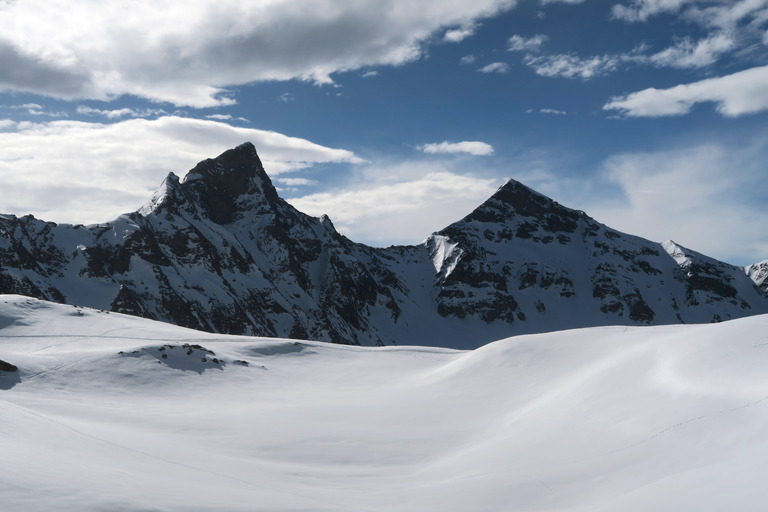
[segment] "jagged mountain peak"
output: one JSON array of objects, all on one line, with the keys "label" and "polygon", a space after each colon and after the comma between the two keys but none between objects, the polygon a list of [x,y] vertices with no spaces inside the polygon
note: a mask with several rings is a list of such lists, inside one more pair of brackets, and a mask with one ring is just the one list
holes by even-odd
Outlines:
[{"label": "jagged mountain peak", "polygon": [[246,143],[196,165],[182,181],[171,172],[145,208],[101,225],[76,226],[48,224],[26,217],[0,216],[0,293],[17,293],[159,319],[195,328],[222,332],[370,344],[423,342],[427,338],[466,349],[466,340],[489,341],[514,334],[596,325],[710,322],[768,311],[768,266],[733,267],[670,242],[659,244],[618,232],[514,180],[507,181],[490,198],[463,219],[428,237],[422,245],[380,249],[354,243],[336,232],[328,216],[316,218],[303,214],[278,196],[252,144]]},{"label": "jagged mountain peak", "polygon": [[217,224],[229,224],[246,212],[259,210],[258,205],[266,205],[270,210],[282,201],[265,170],[253,144],[247,142],[220,154],[215,158],[203,160],[187,172],[183,180],[180,180],[171,172],[151,200],[140,212],[145,215],[163,206],[171,208],[186,204],[188,208],[196,209]]},{"label": "jagged mountain peak", "polygon": [[228,179],[232,180],[240,178],[257,178],[269,180],[255,147],[252,143],[246,142],[234,148],[227,150],[215,158],[204,159],[188,172],[185,181],[197,179],[209,180],[214,182]]}]

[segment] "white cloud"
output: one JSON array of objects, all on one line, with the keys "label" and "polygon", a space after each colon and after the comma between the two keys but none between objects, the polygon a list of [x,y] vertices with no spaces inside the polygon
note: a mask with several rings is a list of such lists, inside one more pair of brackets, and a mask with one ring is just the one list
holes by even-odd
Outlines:
[{"label": "white cloud", "polygon": [[768,0],[632,0],[628,5],[618,4],[613,7],[612,14],[614,18],[630,22],[644,22],[654,16],[667,13],[674,14],[682,11],[682,16],[685,20],[694,22],[706,27],[729,30],[734,28],[748,17],[759,24],[768,12]]},{"label": "white cloud", "polygon": [[292,93],[284,92],[286,93],[282,93],[278,98],[278,101],[285,103],[292,102],[290,101],[295,101],[295,97]]},{"label": "white cloud", "polygon": [[567,115],[567,112],[559,110],[547,108],[539,109],[541,113],[557,115]]},{"label": "white cloud", "polygon": [[694,104],[702,102],[716,102],[718,112],[728,117],[735,117],[768,109],[768,65],[742,71],[726,76],[708,79],[688,84],[683,84],[667,89],[659,89],[651,88],[626,95],[612,98],[602,108],[606,110],[617,110],[630,117],[654,117],[687,114]]},{"label": "white cloud", "polygon": [[525,38],[516,34],[509,38],[507,45],[507,51],[535,51],[539,50],[541,46],[548,38],[548,36],[539,34],[540,35],[535,35],[529,38]]},{"label": "white cloud", "polygon": [[60,117],[67,117],[67,114],[64,112],[56,112],[46,111],[44,106],[36,103],[24,103],[26,104],[14,105],[10,105],[0,106],[0,108],[12,110],[26,110],[27,114],[35,116]]},{"label": "white cloud", "polygon": [[571,78],[590,79],[607,73],[616,70],[621,58],[613,55],[606,55],[583,58],[568,54],[557,54],[559,55],[541,56],[535,57],[528,54],[524,60],[525,64],[533,68],[536,73],[542,76]]},{"label": "white cloud", "polygon": [[134,117],[146,117],[164,114],[167,113],[161,109],[148,109],[138,110],[127,108],[108,110],[97,109],[81,105],[77,107],[77,113],[82,115],[97,116],[102,116],[111,119],[116,119],[127,116]]},{"label": "white cloud", "polygon": [[473,36],[480,24],[475,23],[470,23],[455,29],[451,29],[445,32],[443,39],[444,42],[454,43],[459,42],[467,38]]},{"label": "white cloud", "polygon": [[13,105],[8,108],[10,108],[16,110],[41,110],[44,108],[42,105],[35,103],[28,103],[24,104],[18,105]]},{"label": "white cloud", "polygon": [[493,62],[477,70],[483,73],[505,73],[509,72],[510,68],[508,64],[503,62]]},{"label": "white cloud", "polygon": [[0,212],[20,215],[30,213],[44,219],[57,222],[86,223],[107,221],[122,213],[138,209],[171,170],[182,176],[200,160],[216,156],[225,150],[247,141],[254,143],[267,171],[271,176],[325,162],[363,162],[350,151],[325,147],[306,140],[268,131],[237,127],[216,121],[173,117],[163,117],[155,120],[131,119],[109,124],[62,121],[42,123],[17,123],[15,131],[0,132],[0,187],[4,191],[0,200]]},{"label": "white cloud", "polygon": [[[474,55],[470,54],[465,56],[460,59],[460,64],[471,64],[475,62],[476,61],[476,57]],[[766,36],[768,39],[768,34]]]},{"label": "white cloud", "polygon": [[[766,141],[753,143],[744,147],[728,147],[717,144],[661,152],[616,155],[605,163],[605,176],[622,191],[623,197],[612,202],[597,197],[587,213],[614,228],[656,241],[669,239],[705,254],[737,264],[748,264],[768,258],[768,234],[756,227],[768,224],[768,213],[764,208],[764,170],[761,165],[768,157]],[[735,257],[748,259],[734,262]]]},{"label": "white cloud", "polygon": [[729,34],[718,33],[701,40],[694,45],[688,38],[682,40],[674,46],[650,56],[649,61],[658,66],[667,66],[679,68],[694,68],[707,66],[714,63],[722,54],[731,50],[735,47],[735,42]]},{"label": "white cloud", "polygon": [[541,4],[543,5],[555,3],[577,4],[585,3],[583,2],[586,0],[541,0]]},{"label": "white cloud", "polygon": [[16,122],[12,120],[8,119],[0,119],[0,129],[10,128],[16,126]]},{"label": "white cloud", "polygon": [[378,75],[379,74],[378,71],[373,70],[369,70],[362,74],[362,77],[365,78],[373,77]]},{"label": "white cloud", "polygon": [[[704,2],[694,3],[684,14],[686,18],[694,21],[702,25],[712,27],[729,30],[734,28],[746,18],[752,18],[758,24],[762,24],[768,14],[768,0],[735,0],[714,4]],[[704,5],[699,8],[699,3]]]},{"label": "white cloud", "polygon": [[243,117],[234,117],[229,114],[212,114],[204,116],[208,119],[211,119],[219,121],[223,121],[236,120],[240,121],[249,122],[249,120]]},{"label": "white cloud", "polygon": [[366,172],[365,183],[347,188],[289,199],[290,203],[303,212],[316,216],[327,214],[339,231],[356,241],[378,245],[388,245],[392,243],[416,243],[469,213],[494,193],[502,181],[463,175],[452,169],[456,166],[448,162],[404,162],[393,166],[376,168]]},{"label": "white cloud", "polygon": [[456,143],[452,143],[445,141],[440,143],[431,143],[416,147],[421,151],[432,154],[445,153],[449,154],[462,153],[466,153],[478,156],[483,156],[492,155],[494,152],[493,146],[484,142],[476,141],[464,141]]},{"label": "white cloud", "polygon": [[128,108],[108,110],[104,110],[83,106],[77,106],[77,113],[83,115],[100,115],[112,119],[118,118],[126,116],[133,116],[136,112],[132,109]]},{"label": "white cloud", "polygon": [[28,92],[66,99],[108,99],[128,93],[155,101],[198,107],[233,104],[225,87],[257,81],[300,79],[332,84],[331,74],[379,65],[398,65],[421,57],[424,43],[431,35],[448,27],[469,27],[481,19],[513,7],[517,0],[425,0],[415,4],[409,0],[273,0],[268,2],[243,2],[239,0],[200,0],[192,2],[111,2],[100,0],[28,0],[7,4],[0,17],[0,90]]},{"label": "white cloud", "polygon": [[615,5],[612,10],[612,14],[614,18],[632,22],[644,22],[650,17],[661,13],[676,12],[683,6],[697,0],[634,0],[628,5]]},{"label": "white cloud", "polygon": [[286,178],[280,177],[273,180],[277,183],[284,185],[293,187],[300,186],[312,185],[317,184],[317,181],[312,180],[304,178]]}]

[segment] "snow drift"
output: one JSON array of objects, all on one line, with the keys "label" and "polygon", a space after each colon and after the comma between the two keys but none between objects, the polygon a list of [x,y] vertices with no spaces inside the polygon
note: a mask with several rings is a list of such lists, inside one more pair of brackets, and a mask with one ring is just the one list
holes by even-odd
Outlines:
[{"label": "snow drift", "polygon": [[19,369],[0,373],[0,450],[5,468],[0,475],[0,499],[4,510],[47,511],[159,510],[234,511],[272,510],[343,511],[667,511],[763,510],[768,494],[763,482],[768,450],[768,316],[757,316],[715,324],[644,327],[603,327],[506,338],[471,351],[421,347],[364,348],[304,341],[242,337],[204,333],[130,316],[6,295],[0,297],[0,358]]}]

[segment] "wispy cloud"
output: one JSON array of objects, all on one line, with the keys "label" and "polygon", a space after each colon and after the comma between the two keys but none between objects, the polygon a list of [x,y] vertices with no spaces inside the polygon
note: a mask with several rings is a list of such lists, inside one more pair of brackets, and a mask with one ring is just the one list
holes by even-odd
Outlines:
[{"label": "wispy cloud", "polygon": [[638,46],[628,52],[581,57],[573,54],[535,55],[529,53],[524,57],[523,62],[541,76],[588,80],[611,73],[630,66],[652,65],[656,67],[699,68],[708,66],[716,62],[720,56],[737,48],[733,36],[719,31],[695,42],[687,38],[678,41],[672,46],[652,54],[648,54],[648,47],[644,45]]},{"label": "wispy cloud", "polygon": [[469,23],[454,29],[447,30],[444,35],[443,40],[445,42],[454,43],[462,41],[467,38],[472,36],[476,31],[480,25],[476,23]]},{"label": "wispy cloud", "polygon": [[507,51],[525,51],[529,52],[538,50],[548,38],[548,36],[539,34],[540,35],[535,35],[529,38],[525,38],[519,35],[514,35],[510,37],[507,43]]},{"label": "wispy cloud", "polygon": [[207,117],[205,118],[221,121],[237,120],[238,121],[249,122],[249,120],[243,117],[234,117],[229,114],[212,114],[204,116]]},{"label": "wispy cloud", "polygon": [[317,181],[304,178],[287,178],[282,177],[274,179],[274,181],[280,184],[293,187],[300,186],[304,186],[317,184]]},{"label": "wispy cloud", "polygon": [[509,72],[510,68],[508,64],[504,62],[493,62],[479,69],[478,68],[478,72],[485,73],[499,73],[501,74]]},{"label": "wispy cloud", "polygon": [[612,14],[614,18],[632,22],[644,22],[650,17],[661,13],[676,12],[684,5],[692,3],[697,0],[633,0],[627,5],[621,4],[615,5],[612,9]]},{"label": "wispy cloud", "polygon": [[426,153],[433,154],[445,153],[449,154],[464,153],[479,156],[493,155],[494,151],[493,147],[489,144],[479,141],[465,141],[454,143],[445,141],[440,143],[431,143],[420,146],[416,148]]},{"label": "wispy cloud", "polygon": [[693,68],[704,67],[713,64],[723,54],[731,50],[736,46],[734,40],[729,34],[717,33],[693,43],[687,37],[673,46],[652,55],[647,59],[653,64],[659,66],[666,66],[678,68]]},{"label": "wispy cloud", "polygon": [[0,202],[0,213],[31,214],[57,222],[86,223],[106,221],[122,213],[137,210],[170,171],[182,175],[199,161],[247,141],[254,142],[267,171],[273,176],[290,171],[309,167],[317,163],[363,163],[353,152],[323,146],[301,139],[274,132],[232,126],[222,122],[168,116],[153,120],[135,118],[107,124],[72,121],[54,121],[42,123],[23,122],[11,126],[12,130],[0,132],[0,144],[4,149],[0,157],[3,192]]},{"label": "wispy cloud", "polygon": [[704,35],[695,39],[689,36],[675,39],[666,47],[652,52],[649,44],[643,43],[628,51],[586,56],[569,53],[538,55],[544,41],[537,35],[527,39],[518,35],[513,35],[508,42],[508,50],[528,52],[522,61],[541,76],[588,80],[630,67],[641,66],[667,67],[683,69],[705,68],[714,64],[724,55],[730,53],[745,52],[768,42],[764,27],[768,19],[768,0],[736,0],[732,2],[708,0],[632,0],[626,4],[615,5],[612,10],[614,20],[637,23],[645,22],[651,17],[664,14],[677,16],[680,23],[699,25]]},{"label": "wispy cloud", "polygon": [[[768,257],[768,235],[755,227],[767,225],[768,214],[765,210],[763,192],[764,170],[762,164],[768,157],[768,140],[754,140],[740,147],[720,144],[711,144],[666,151],[617,155],[608,159],[604,167],[604,176],[621,191],[621,197],[615,196],[613,201],[607,201],[604,194],[593,199],[589,214],[617,229],[658,241],[672,239],[681,244],[709,255],[742,265],[759,261]],[[742,259],[733,262],[734,256]]]},{"label": "wispy cloud", "polygon": [[67,117],[67,113],[58,111],[48,111],[44,106],[37,103],[24,103],[26,104],[10,105],[0,107],[5,109],[17,111],[23,110],[28,114],[34,116],[43,116],[55,118]]},{"label": "wispy cloud", "polygon": [[465,56],[464,56],[459,60],[460,64],[471,64],[475,62],[476,61],[476,57],[474,55],[470,54]]},{"label": "wispy cloud", "polygon": [[545,114],[562,115],[567,115],[567,112],[565,111],[548,108],[544,108],[539,111],[540,112]]},{"label": "wispy cloud", "polygon": [[112,119],[128,116],[134,117],[135,111],[130,108],[108,110],[104,110],[83,106],[77,106],[77,113],[83,115],[97,115],[106,117]]},{"label": "wispy cloud", "polygon": [[662,14],[674,14],[680,12],[685,19],[709,28],[730,29],[746,19],[751,18],[757,20],[764,18],[768,9],[768,0],[736,0],[720,1],[698,0],[633,0],[627,4],[617,4],[612,9],[612,14],[615,19],[631,22],[645,22],[651,17]]},{"label": "wispy cloud", "polygon": [[13,105],[9,106],[10,109],[15,110],[39,111],[45,108],[41,105],[36,103],[24,103],[26,104]]},{"label": "wispy cloud", "polygon": [[548,77],[580,78],[585,80],[600,76],[616,70],[622,59],[613,55],[605,55],[582,58],[575,55],[565,54],[558,55],[538,56],[527,55],[524,60],[525,64],[534,69],[537,74]]},{"label": "wispy cloud", "polygon": [[76,112],[81,115],[94,116],[101,116],[110,119],[117,119],[123,117],[147,117],[163,115],[168,113],[161,109],[138,109],[127,108],[107,110],[94,108],[81,105],[77,107]]},{"label": "wispy cloud", "polygon": [[655,117],[687,114],[696,103],[711,102],[716,104],[717,111],[728,117],[735,117],[754,113],[768,109],[768,65],[742,71],[729,75],[676,86],[668,89],[659,89],[651,88],[625,95],[612,98],[602,108],[606,110],[615,110],[628,117]]}]

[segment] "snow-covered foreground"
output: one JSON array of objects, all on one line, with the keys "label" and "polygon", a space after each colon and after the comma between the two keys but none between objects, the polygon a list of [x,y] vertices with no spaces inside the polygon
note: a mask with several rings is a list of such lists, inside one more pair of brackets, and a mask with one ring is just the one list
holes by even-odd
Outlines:
[{"label": "snow-covered foreground", "polygon": [[149,511],[160,510],[233,511],[237,510],[344,511],[763,511],[768,498],[765,479],[768,461],[768,316],[759,316],[713,325],[589,329],[509,338],[469,352],[417,347],[359,348],[318,343],[225,336],[201,333],[146,320],[12,296],[0,296],[0,358],[20,368],[0,377],[0,508],[5,511]]}]

